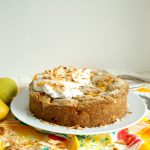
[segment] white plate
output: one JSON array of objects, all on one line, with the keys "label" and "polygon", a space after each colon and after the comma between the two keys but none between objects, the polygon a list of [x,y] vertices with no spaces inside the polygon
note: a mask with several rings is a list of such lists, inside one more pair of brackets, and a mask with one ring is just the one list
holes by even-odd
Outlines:
[{"label": "white plate", "polygon": [[25,123],[33,127],[43,131],[46,132],[51,132],[67,134],[84,135],[99,134],[113,132],[121,129],[126,128],[135,124],[143,118],[146,114],[147,107],[143,100],[138,96],[131,93],[129,93],[128,98],[128,102],[129,106],[128,111],[133,113],[129,114],[128,114],[122,119],[120,121],[106,126],[89,128],[85,128],[81,130],[77,129],[71,129],[67,127],[45,123],[39,119],[35,118],[30,112],[28,106],[28,93],[27,89],[25,90],[24,90],[20,93],[18,95],[12,102],[11,105],[11,110],[14,115],[20,120]]}]

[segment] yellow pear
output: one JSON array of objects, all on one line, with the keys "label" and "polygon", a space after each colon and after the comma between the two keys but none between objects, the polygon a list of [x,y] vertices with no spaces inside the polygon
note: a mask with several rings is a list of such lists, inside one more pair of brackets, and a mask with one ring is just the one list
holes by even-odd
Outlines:
[{"label": "yellow pear", "polygon": [[0,120],[4,119],[7,115],[9,111],[9,107],[0,99]]},{"label": "yellow pear", "polygon": [[0,78],[0,99],[2,100],[7,104],[9,104],[14,96],[16,95],[17,91],[18,90],[17,85],[15,81],[9,78]]}]

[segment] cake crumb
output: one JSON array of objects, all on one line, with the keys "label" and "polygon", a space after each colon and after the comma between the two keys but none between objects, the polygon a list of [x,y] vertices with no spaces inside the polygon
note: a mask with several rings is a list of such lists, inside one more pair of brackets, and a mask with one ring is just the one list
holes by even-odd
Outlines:
[{"label": "cake crumb", "polygon": [[82,126],[76,125],[68,128],[72,129],[76,129],[83,130],[85,128],[80,127]]}]

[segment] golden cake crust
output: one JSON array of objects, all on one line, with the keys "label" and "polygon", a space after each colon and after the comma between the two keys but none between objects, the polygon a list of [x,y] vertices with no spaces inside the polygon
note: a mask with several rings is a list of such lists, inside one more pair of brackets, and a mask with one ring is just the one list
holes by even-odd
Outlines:
[{"label": "golden cake crust", "polygon": [[[116,86],[114,83],[114,86],[110,85],[109,88],[109,92],[103,92],[98,96],[87,95],[83,96],[78,96],[74,98],[66,99],[54,99],[52,98],[48,95],[42,92],[35,91],[33,88],[33,83],[30,84],[29,93],[29,107],[31,112],[38,118],[42,119],[51,123],[55,123],[56,124],[70,127],[73,126],[78,125],[82,127],[94,127],[106,125],[113,123],[118,119],[122,118],[127,112],[127,101],[128,89],[128,85],[126,81],[124,81],[124,83],[120,86]],[[120,80],[122,79],[116,78]]]}]

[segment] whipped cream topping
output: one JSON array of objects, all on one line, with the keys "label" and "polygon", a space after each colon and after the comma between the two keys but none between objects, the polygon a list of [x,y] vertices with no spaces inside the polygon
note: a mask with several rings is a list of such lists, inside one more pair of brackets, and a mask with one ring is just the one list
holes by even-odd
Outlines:
[{"label": "whipped cream topping", "polygon": [[60,67],[49,70],[46,70],[44,73],[36,74],[33,80],[33,87],[35,91],[44,92],[49,95],[53,98],[70,98],[83,95],[79,88],[88,84],[90,84],[90,78],[91,70],[89,69],[83,68],[79,69],[74,67],[66,67],[60,66]]}]

